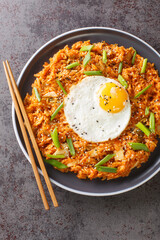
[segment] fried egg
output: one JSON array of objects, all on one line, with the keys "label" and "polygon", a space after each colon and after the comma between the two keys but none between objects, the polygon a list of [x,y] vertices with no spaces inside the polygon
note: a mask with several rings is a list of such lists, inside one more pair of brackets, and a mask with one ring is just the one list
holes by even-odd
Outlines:
[{"label": "fried egg", "polygon": [[128,124],[131,114],[131,107],[128,94],[127,92],[119,82],[115,80],[110,78],[106,78],[102,76],[92,76],[84,78],[81,82],[71,88],[69,93],[66,97],[64,101],[64,110],[66,119],[70,126],[79,136],[85,140],[93,142],[103,142],[117,137],[121,134]]}]

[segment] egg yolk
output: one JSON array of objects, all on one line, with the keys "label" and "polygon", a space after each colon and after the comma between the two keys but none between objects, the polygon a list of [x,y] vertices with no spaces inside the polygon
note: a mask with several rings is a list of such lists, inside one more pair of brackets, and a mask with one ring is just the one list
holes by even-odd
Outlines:
[{"label": "egg yolk", "polygon": [[100,107],[104,110],[108,112],[115,113],[117,113],[121,111],[125,106],[125,105],[128,100],[128,95],[126,91],[123,87],[118,86],[114,83],[110,82],[103,84],[100,88],[98,92],[99,100]]}]

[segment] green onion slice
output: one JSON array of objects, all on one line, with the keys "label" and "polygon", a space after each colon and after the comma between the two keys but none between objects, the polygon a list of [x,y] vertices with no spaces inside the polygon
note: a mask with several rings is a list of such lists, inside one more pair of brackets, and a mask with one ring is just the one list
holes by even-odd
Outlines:
[{"label": "green onion slice", "polygon": [[91,58],[90,52],[89,50],[85,57],[83,61],[84,68],[86,65],[87,65]]},{"label": "green onion slice", "polygon": [[140,92],[136,94],[134,98],[137,98],[141,95],[152,86],[151,84],[149,85],[141,91]]},{"label": "green onion slice", "polygon": [[137,52],[136,51],[135,49],[132,59],[132,66],[134,64]]},{"label": "green onion slice", "polygon": [[128,87],[128,84],[124,78],[119,74],[118,76],[118,80],[125,89]]},{"label": "green onion slice", "polygon": [[86,45],[88,46],[84,46],[80,49],[80,53],[82,51],[91,51],[94,46],[95,45]]},{"label": "green onion slice", "polygon": [[96,75],[103,75],[101,71],[84,71],[84,74],[89,76]]},{"label": "green onion slice", "polygon": [[149,152],[149,151],[148,147],[144,144],[140,143],[136,143],[133,142],[129,143],[129,144],[133,150],[143,150]]},{"label": "green onion slice", "polygon": [[47,154],[47,157],[55,159],[53,158],[65,158],[65,155],[61,154],[57,155],[59,154],[55,155],[57,154],[51,155],[52,154]]},{"label": "green onion slice", "polygon": [[41,98],[38,91],[36,87],[32,88],[34,89],[35,95],[38,101],[40,102],[41,100]]},{"label": "green onion slice", "polygon": [[54,159],[45,160],[47,159],[44,160],[44,161],[49,164],[54,165],[52,166],[56,167],[60,169],[63,169],[68,168],[67,165],[64,164]]},{"label": "green onion slice", "polygon": [[118,70],[118,73],[121,73],[122,72],[123,62],[124,61],[120,62]]},{"label": "green onion slice", "polygon": [[99,166],[95,168],[99,171],[105,172],[116,173],[117,172],[117,168],[107,167],[103,166]]},{"label": "green onion slice", "polygon": [[115,154],[109,154],[105,157],[95,165],[95,167],[103,165],[105,163],[115,156]]},{"label": "green onion slice", "polygon": [[72,140],[71,138],[67,138],[67,142],[70,152],[72,156],[75,156],[75,150],[73,145]]},{"label": "green onion slice", "polygon": [[145,115],[148,115],[149,113],[149,107],[146,107],[145,110]]},{"label": "green onion slice", "polygon": [[60,148],[60,143],[58,137],[57,127],[54,127],[56,128],[52,131],[54,132],[51,132],[51,137],[56,148]]},{"label": "green onion slice", "polygon": [[67,93],[61,83],[60,80],[57,80],[57,82],[59,86],[65,95],[67,95]]},{"label": "green onion slice", "polygon": [[75,67],[79,65],[79,63],[77,62],[73,62],[75,63],[72,63],[66,66],[66,69],[70,69]]},{"label": "green onion slice", "polygon": [[148,136],[150,135],[150,130],[144,125],[140,122],[139,121],[136,125],[136,127],[137,127],[142,131]]},{"label": "green onion slice", "polygon": [[149,59],[145,58],[143,61],[142,70],[141,68],[141,73],[145,73],[147,65],[147,60]]},{"label": "green onion slice", "polygon": [[106,50],[103,50],[103,55],[102,59],[103,63],[106,63],[107,61],[107,54]]},{"label": "green onion slice", "polygon": [[150,131],[153,133],[155,133],[155,118],[154,113],[151,112],[150,114],[149,123],[150,127]]},{"label": "green onion slice", "polygon": [[51,121],[52,121],[61,109],[63,106],[63,101],[59,106],[51,116]]}]

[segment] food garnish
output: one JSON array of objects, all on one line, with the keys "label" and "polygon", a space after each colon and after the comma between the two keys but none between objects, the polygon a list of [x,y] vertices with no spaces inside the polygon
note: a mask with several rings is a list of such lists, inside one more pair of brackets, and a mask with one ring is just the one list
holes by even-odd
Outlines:
[{"label": "food garnish", "polygon": [[60,80],[56,80],[59,86],[65,95],[67,95],[67,93],[61,83]]},{"label": "food garnish", "polygon": [[132,58],[132,66],[134,64],[136,56],[137,53],[135,49],[133,50],[135,50]]},{"label": "food garnish", "polygon": [[143,61],[142,70],[141,68],[141,73],[145,73],[147,65],[147,60],[149,59],[145,58]]},{"label": "food garnish", "polygon": [[64,106],[63,101],[59,106],[51,116],[51,121],[52,121],[61,109],[63,106],[63,104]]},{"label": "food garnish", "polygon": [[41,99],[40,95],[36,87],[32,88],[34,89],[35,95],[38,101],[39,101],[40,103]]},{"label": "food garnish", "polygon": [[97,170],[102,172],[106,172],[115,173],[117,172],[117,168],[107,167],[103,166],[100,166],[96,167]]},{"label": "food garnish", "polygon": [[119,75],[122,71],[123,63],[123,62],[124,61],[120,62],[118,70]]},{"label": "food garnish", "polygon": [[151,84],[149,85],[138,93],[136,94],[134,98],[137,98],[141,95],[152,86]]},{"label": "food garnish", "polygon": [[144,144],[140,143],[136,143],[132,142],[133,143],[129,143],[129,144],[133,150],[143,150],[149,152],[149,151],[148,147]]},{"label": "food garnish", "polygon": [[150,127],[149,128],[152,133],[155,133],[155,117],[153,112],[150,113],[149,123]]},{"label": "food garnish", "polygon": [[86,75],[90,76],[95,75],[103,75],[101,71],[84,71],[83,73]]},{"label": "food garnish", "polygon": [[44,159],[45,162],[49,164],[54,166],[55,167],[60,168],[58,169],[63,169],[68,168],[66,165],[54,159],[50,159],[48,160]]},{"label": "food garnish", "polygon": [[145,115],[147,116],[149,113],[149,107],[146,107],[145,110]]},{"label": "food garnish", "polygon": [[84,46],[80,49],[80,53],[82,51],[91,51],[94,46],[95,45],[86,45],[88,46]]},{"label": "food garnish", "polygon": [[72,156],[75,156],[75,150],[73,145],[72,140],[71,138],[67,138],[67,142],[70,152]]},{"label": "food garnish", "polygon": [[105,157],[94,166],[97,167],[102,165],[107,162],[116,155],[114,154],[109,154]]},{"label": "food garnish", "polygon": [[118,77],[118,79],[122,86],[124,86],[125,90],[128,86],[128,83],[126,81],[122,76],[122,75],[119,74]]},{"label": "food garnish", "polygon": [[103,55],[102,59],[103,63],[106,63],[107,61],[107,54],[106,50],[103,50]]},{"label": "food garnish", "polygon": [[90,53],[90,52],[89,50],[85,57],[83,61],[84,68],[86,65],[87,65],[91,58]]},{"label": "food garnish", "polygon": [[53,158],[65,158],[65,155],[61,154],[57,154],[56,156],[56,154],[52,155],[51,154],[47,154],[47,157],[55,159]]},{"label": "food garnish", "polygon": [[56,128],[52,131],[54,132],[51,132],[51,137],[56,148],[60,148],[60,143],[58,137],[57,127],[54,127]]},{"label": "food garnish", "polygon": [[70,69],[75,67],[79,65],[79,63],[77,62],[73,62],[75,63],[72,63],[66,66],[66,69]]},{"label": "food garnish", "polygon": [[140,122],[139,122],[135,125],[148,136],[150,135],[150,130],[144,125]]}]

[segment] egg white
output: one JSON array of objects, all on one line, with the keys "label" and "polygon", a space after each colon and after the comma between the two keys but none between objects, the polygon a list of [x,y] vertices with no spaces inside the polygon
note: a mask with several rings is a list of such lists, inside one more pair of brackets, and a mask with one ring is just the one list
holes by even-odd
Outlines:
[{"label": "egg white", "polygon": [[124,107],[123,110],[117,113],[109,113],[101,108],[99,104],[99,98],[98,93],[100,86],[108,82],[112,82],[117,85],[122,87],[121,84],[113,79],[102,77],[104,76],[91,76],[85,78],[80,82],[76,85],[71,88],[69,93],[66,97],[64,101],[64,112],[67,120],[71,128],[82,138],[88,141],[95,142],[101,142],[116,138],[121,134],[128,124],[131,114],[131,108],[129,98]]}]

